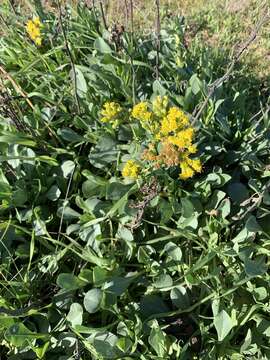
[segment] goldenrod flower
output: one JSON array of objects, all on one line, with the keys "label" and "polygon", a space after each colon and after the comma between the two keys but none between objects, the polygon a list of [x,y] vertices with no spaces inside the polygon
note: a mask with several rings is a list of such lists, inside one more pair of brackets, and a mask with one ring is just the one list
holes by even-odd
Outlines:
[{"label": "goldenrod flower", "polygon": [[119,123],[119,116],[122,110],[121,106],[118,103],[114,102],[106,102],[103,106],[103,108],[100,113],[103,117],[99,120],[101,120],[101,122],[108,123],[108,122],[112,123],[113,128],[115,128]]},{"label": "goldenrod flower", "polygon": [[188,162],[182,161],[184,162],[181,162],[180,166],[181,170],[181,174],[179,175],[180,179],[185,180],[193,176],[195,172],[187,163]]},{"label": "goldenrod flower", "polygon": [[192,142],[194,134],[194,129],[190,127],[190,128],[185,129],[178,132],[174,135],[170,136],[168,136],[168,141],[176,146],[181,149],[189,148],[192,144]]},{"label": "goldenrod flower", "polygon": [[202,165],[200,160],[198,159],[188,159],[188,164],[192,167],[193,171],[194,169],[195,171],[200,173],[202,170]]},{"label": "goldenrod flower", "polygon": [[152,113],[148,111],[148,106],[147,102],[140,102],[133,107],[131,115],[136,119],[143,123],[145,122],[149,122],[151,120],[152,114]]},{"label": "goldenrod flower", "polygon": [[33,40],[36,45],[39,46],[41,45],[42,41],[41,33],[41,29],[42,25],[40,19],[37,17],[36,17],[32,19],[34,20],[29,20],[26,25],[26,30],[31,40]]},{"label": "goldenrod flower", "polygon": [[140,168],[140,166],[133,160],[128,160],[125,165],[122,171],[123,178],[124,177],[133,178],[137,179],[139,174]]}]

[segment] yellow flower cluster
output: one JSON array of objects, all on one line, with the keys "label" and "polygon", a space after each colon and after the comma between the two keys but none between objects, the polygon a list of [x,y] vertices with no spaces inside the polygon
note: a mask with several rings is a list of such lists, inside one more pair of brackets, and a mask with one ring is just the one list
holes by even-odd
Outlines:
[{"label": "yellow flower cluster", "polygon": [[138,178],[139,173],[140,169],[140,167],[136,162],[132,160],[128,160],[124,166],[122,173],[123,177],[133,178],[134,179]]},{"label": "yellow flower cluster", "polygon": [[180,178],[184,180],[190,178],[197,172],[201,172],[202,168],[200,160],[190,158],[190,155],[197,153],[197,147],[193,144],[194,134],[194,128],[190,125],[189,120],[183,111],[176,107],[172,107],[168,109],[168,101],[167,97],[157,97],[153,102],[153,111],[152,113],[148,110],[149,106],[147,103],[139,103],[133,108],[132,115],[134,112],[137,116],[132,116],[143,122],[142,115],[147,111],[147,119],[151,119],[152,125],[147,128],[152,132],[154,140],[143,154],[143,158],[154,163],[154,167],[167,166],[167,167],[179,165],[181,171]]},{"label": "yellow flower cluster", "polygon": [[114,102],[106,102],[103,106],[103,107],[100,113],[101,113],[102,117],[100,120],[105,123],[111,123],[113,128],[117,127],[119,123],[119,116],[122,110],[121,106],[118,103]]},{"label": "yellow flower cluster", "polygon": [[152,117],[152,113],[149,111],[148,110],[148,103],[146,102],[140,102],[133,107],[131,115],[136,119],[143,123],[145,122],[149,122],[150,121]]},{"label": "yellow flower cluster", "polygon": [[26,30],[31,40],[33,40],[36,45],[39,46],[41,45],[42,41],[41,33],[41,29],[42,25],[40,20],[39,17],[36,17],[32,19],[34,20],[29,20],[26,25]]}]

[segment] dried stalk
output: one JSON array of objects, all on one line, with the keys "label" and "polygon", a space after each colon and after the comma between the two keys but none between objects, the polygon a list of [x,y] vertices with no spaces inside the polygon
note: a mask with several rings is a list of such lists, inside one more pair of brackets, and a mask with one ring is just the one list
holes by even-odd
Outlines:
[{"label": "dried stalk", "polygon": [[157,14],[156,19],[156,63],[155,72],[156,78],[158,81],[159,77],[160,57],[160,31],[161,27],[160,22],[160,0],[155,0]]},{"label": "dried stalk", "polygon": [[19,84],[16,83],[16,82],[11,76],[4,68],[4,67],[0,65],[0,73],[2,73],[4,79],[5,76],[11,83],[17,93],[23,97],[31,108],[33,110],[34,110],[34,106],[22,89]]},{"label": "dried stalk", "polygon": [[132,232],[137,228],[140,226],[146,208],[152,199],[153,200],[158,194],[158,184],[155,178],[151,183],[150,185],[145,184],[140,190],[144,197],[143,200],[136,203],[130,205],[131,208],[135,208],[139,210],[138,211],[135,217],[131,223],[128,226]]},{"label": "dried stalk", "polygon": [[108,30],[108,28],[105,15],[102,1],[100,1],[100,9],[103,22],[105,29]]},{"label": "dried stalk", "polygon": [[133,0],[130,0],[130,11],[131,27],[131,31],[132,43],[132,47],[134,43],[134,7]]},{"label": "dried stalk", "polygon": [[75,66],[72,54],[68,43],[67,36],[63,23],[63,17],[62,10],[60,2],[60,0],[57,0],[57,4],[59,16],[59,21],[61,30],[64,38],[65,46],[67,52],[69,57],[73,75],[74,83],[75,100],[76,102],[78,114],[80,114],[81,113],[79,100],[77,88],[77,78]]},{"label": "dried stalk", "polygon": [[124,0],[125,6],[125,16],[126,30],[128,26],[128,23],[129,13],[127,0]]}]

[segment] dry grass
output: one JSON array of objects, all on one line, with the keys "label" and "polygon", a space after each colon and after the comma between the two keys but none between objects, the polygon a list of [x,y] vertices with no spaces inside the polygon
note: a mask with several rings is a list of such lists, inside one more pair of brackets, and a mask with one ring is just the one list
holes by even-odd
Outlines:
[{"label": "dry grass", "polygon": [[[235,45],[246,39],[260,16],[261,12],[270,11],[269,0],[226,0],[222,1],[212,0],[160,0],[161,15],[162,19],[172,15],[182,15],[186,17],[191,29],[191,42],[194,36],[200,39],[208,45],[217,47],[230,49]],[[269,37],[270,29],[270,22],[262,29],[261,33],[256,42],[253,43],[245,59],[246,62],[255,73],[261,77],[270,77],[270,41]],[[156,18],[156,9],[155,0],[133,0],[134,29],[150,33],[154,29]],[[125,28],[130,28],[131,10],[130,6],[131,0],[105,0],[101,1],[103,5],[106,21],[110,25],[113,23],[119,23],[125,26]],[[22,5],[31,10],[31,0],[5,0]],[[46,7],[52,9],[56,7],[56,0],[40,0]],[[99,8],[100,4],[100,0],[85,0],[80,2],[90,6],[94,5]],[[80,0],[62,0],[62,4],[72,3],[76,3]],[[200,30],[194,32],[194,28]]]}]

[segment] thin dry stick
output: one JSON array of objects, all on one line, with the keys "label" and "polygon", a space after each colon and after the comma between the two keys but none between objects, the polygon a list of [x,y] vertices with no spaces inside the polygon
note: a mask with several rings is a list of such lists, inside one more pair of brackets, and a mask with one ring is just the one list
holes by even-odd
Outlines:
[{"label": "thin dry stick", "polygon": [[156,19],[156,70],[155,68],[156,77],[157,81],[159,79],[159,75],[160,59],[160,27],[161,29],[160,20],[160,2],[159,0],[155,0],[157,14]]},{"label": "thin dry stick", "polygon": [[9,29],[8,23],[7,23],[2,15],[3,14],[0,14],[0,18],[1,20],[8,29]]},{"label": "thin dry stick", "polygon": [[128,26],[128,20],[129,16],[128,5],[127,0],[124,0],[125,6],[125,18],[126,30]]},{"label": "thin dry stick", "polygon": [[9,3],[15,15],[17,15],[17,11],[16,10],[15,5],[14,5],[12,0],[8,0]]},{"label": "thin dry stick", "polygon": [[101,14],[104,26],[107,31],[108,29],[108,28],[105,15],[102,1],[100,1],[100,6]]},{"label": "thin dry stick", "polygon": [[79,114],[81,113],[80,109],[80,105],[78,95],[77,82],[77,78],[75,66],[72,54],[69,46],[65,29],[63,23],[63,17],[62,10],[60,2],[60,0],[57,0],[57,4],[59,15],[59,21],[61,29],[64,39],[66,50],[68,54],[70,61],[73,75],[74,81],[74,85],[75,99],[77,107],[77,110]]},{"label": "thin dry stick", "polygon": [[[136,76],[133,59],[133,55],[131,53],[130,55],[128,51],[127,52],[130,57],[132,72],[132,89],[133,105],[135,104],[136,100],[136,93],[135,89],[136,85]],[[133,0],[130,0],[130,12],[131,30],[131,48],[133,52],[134,46],[134,11]]]},{"label": "thin dry stick", "polygon": [[132,41],[132,45],[133,47],[134,39],[134,7],[133,0],[130,0],[130,11],[131,27],[131,33]]},{"label": "thin dry stick", "polygon": [[208,91],[208,93],[204,101],[198,111],[194,114],[192,114],[193,120],[192,119],[192,124],[196,123],[199,118],[206,107],[209,101],[213,95],[215,91],[224,81],[228,80],[234,68],[234,67],[241,57],[242,55],[256,38],[259,32],[262,27],[269,19],[269,14],[266,10],[265,14],[260,18],[254,29],[248,38],[242,45],[237,52],[233,55],[232,60],[227,69],[226,73],[221,77],[214,81],[211,85]]},{"label": "thin dry stick", "polygon": [[16,92],[22,96],[22,97],[26,99],[26,101],[31,108],[33,110],[34,110],[34,106],[22,89],[4,68],[4,67],[0,65],[0,73],[1,73],[10,81],[14,88]]}]

